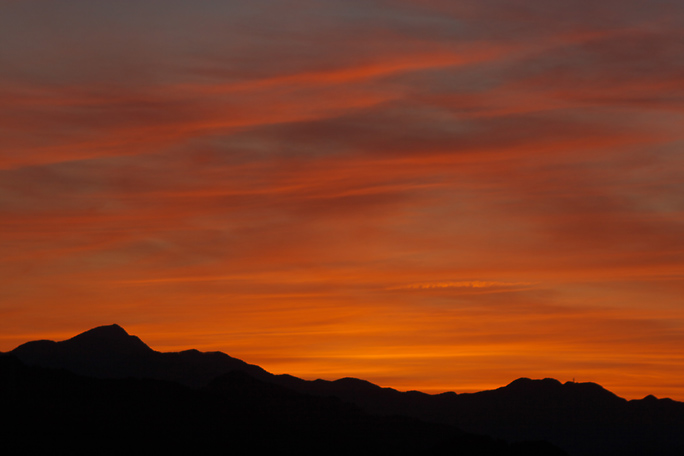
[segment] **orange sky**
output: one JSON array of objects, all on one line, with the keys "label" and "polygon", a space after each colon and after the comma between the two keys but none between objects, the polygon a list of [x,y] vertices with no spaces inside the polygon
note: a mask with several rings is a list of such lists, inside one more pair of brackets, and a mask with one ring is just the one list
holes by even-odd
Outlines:
[{"label": "orange sky", "polygon": [[667,396],[684,401],[684,53],[684,5],[665,0],[463,1],[255,1],[245,2],[142,0],[134,2],[25,0],[0,2],[0,275],[0,352],[37,338],[61,340],[98,325],[117,323],[158,350],[220,350],[276,373],[288,373],[309,379],[354,376],[399,389],[471,391],[501,386],[521,376],[596,382],[624,397]]}]

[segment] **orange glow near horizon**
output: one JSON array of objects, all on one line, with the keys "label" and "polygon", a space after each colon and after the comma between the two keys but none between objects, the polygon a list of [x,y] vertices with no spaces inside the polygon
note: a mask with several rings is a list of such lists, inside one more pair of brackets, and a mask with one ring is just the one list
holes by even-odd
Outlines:
[{"label": "orange glow near horizon", "polygon": [[659,7],[643,0],[591,10],[579,0],[562,10],[538,0],[513,8],[469,1],[319,2],[292,0],[267,8],[260,2],[208,2],[202,6],[149,0],[115,5],[77,0],[72,6],[38,0],[0,5],[0,82],[0,352],[34,339],[63,340],[96,326],[117,323],[158,351],[219,350],[270,371],[311,379],[353,376],[401,390],[464,392],[495,388],[521,377],[595,382],[630,400],[652,394],[684,401],[684,108],[681,29],[682,6]]}]

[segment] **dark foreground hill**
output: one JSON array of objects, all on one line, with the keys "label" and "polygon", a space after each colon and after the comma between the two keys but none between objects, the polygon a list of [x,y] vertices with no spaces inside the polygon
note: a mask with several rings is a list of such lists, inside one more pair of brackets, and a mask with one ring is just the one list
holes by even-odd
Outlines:
[{"label": "dark foreground hill", "polygon": [[[548,440],[574,456],[611,455],[684,455],[684,404],[667,399],[657,399],[650,396],[641,400],[627,401],[592,383],[561,383],[552,379],[537,380],[521,379],[496,390],[470,394],[449,393],[432,395],[416,392],[403,393],[361,380],[348,378],[335,381],[307,381],[286,375],[275,375],[219,352],[203,353],[193,350],[176,353],[160,353],[151,349],[136,337],[128,335],[120,326],[113,325],[93,329],[63,342],[42,341],[28,342],[10,353],[29,365],[66,369],[81,375],[103,379],[152,379],[177,383],[194,388],[193,393],[214,391],[223,374],[237,371],[258,382],[260,394],[246,395],[255,403],[270,396],[263,391],[279,391],[286,395],[262,403],[263,410],[269,410],[284,397],[308,398],[317,397],[323,402],[335,399],[342,403],[353,403],[364,416],[381,415],[388,419],[399,415],[444,426],[456,426],[464,431],[489,435],[515,442]],[[289,416],[310,417],[309,411],[292,415],[298,407],[286,407],[280,415],[286,422]],[[429,451],[434,451],[446,441],[438,438],[440,443]],[[332,436],[317,432],[329,441]],[[455,441],[444,445],[453,447],[458,445]],[[350,420],[362,422],[358,416]],[[256,387],[247,381],[248,388]],[[396,423],[392,429],[402,428]]]},{"label": "dark foreground hill", "polygon": [[12,355],[0,356],[0,406],[4,424],[0,429],[3,454],[136,455],[141,454],[185,455],[189,454],[264,455],[490,455],[498,456],[563,455],[561,451],[546,443],[521,443],[515,444],[463,432],[451,426],[426,423],[414,418],[374,416],[363,412],[353,405],[335,398],[304,395],[280,386],[255,379],[244,372],[236,371],[221,375],[202,388],[192,388],[173,382],[150,379],[101,379],[77,375],[65,370],[27,366]]}]

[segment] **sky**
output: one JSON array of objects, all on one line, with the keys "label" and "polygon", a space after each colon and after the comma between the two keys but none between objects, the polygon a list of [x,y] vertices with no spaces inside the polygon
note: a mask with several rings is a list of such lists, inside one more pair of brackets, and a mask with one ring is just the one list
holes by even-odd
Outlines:
[{"label": "sky", "polygon": [[684,4],[679,0],[269,0],[234,1],[126,0],[0,0],[0,352],[34,339],[63,340],[96,326],[117,323],[158,351],[219,350],[275,373],[287,373],[308,379],[354,376],[401,390],[469,392],[500,387],[520,377],[591,381],[629,399],[652,395],[684,400],[684,31]]}]

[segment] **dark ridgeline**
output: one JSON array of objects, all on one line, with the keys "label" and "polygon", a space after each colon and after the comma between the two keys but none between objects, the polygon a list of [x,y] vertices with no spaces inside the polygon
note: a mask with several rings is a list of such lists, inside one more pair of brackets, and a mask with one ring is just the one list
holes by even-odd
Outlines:
[{"label": "dark ridgeline", "polygon": [[[53,445],[83,453],[93,449],[122,453],[129,447],[135,452],[212,453],[247,454],[266,452],[309,454],[516,454],[524,455],[563,454],[554,444],[575,456],[612,455],[684,455],[684,403],[651,397],[629,402],[592,383],[561,383],[552,379],[537,380],[521,379],[496,390],[470,394],[445,393],[433,396],[418,392],[403,393],[358,379],[307,381],[286,375],[275,375],[219,352],[203,353],[193,350],[176,353],[158,353],[117,325],[96,328],[63,342],[39,341],[25,343],[2,358],[2,408],[5,415],[18,417],[2,429],[5,436],[44,452]],[[498,438],[520,443],[506,444]]]},{"label": "dark ridgeline", "polygon": [[42,340],[29,342],[21,345],[10,352],[26,363],[44,367],[63,368],[75,373],[98,378],[122,378],[131,377],[169,380],[193,387],[203,386],[220,374],[235,370],[246,372],[257,378],[266,379],[270,374],[257,366],[251,365],[220,352],[202,353],[194,349],[175,353],[162,353],[154,351],[137,337],[130,335],[119,325],[102,326],[92,329],[65,341],[57,342]]}]

